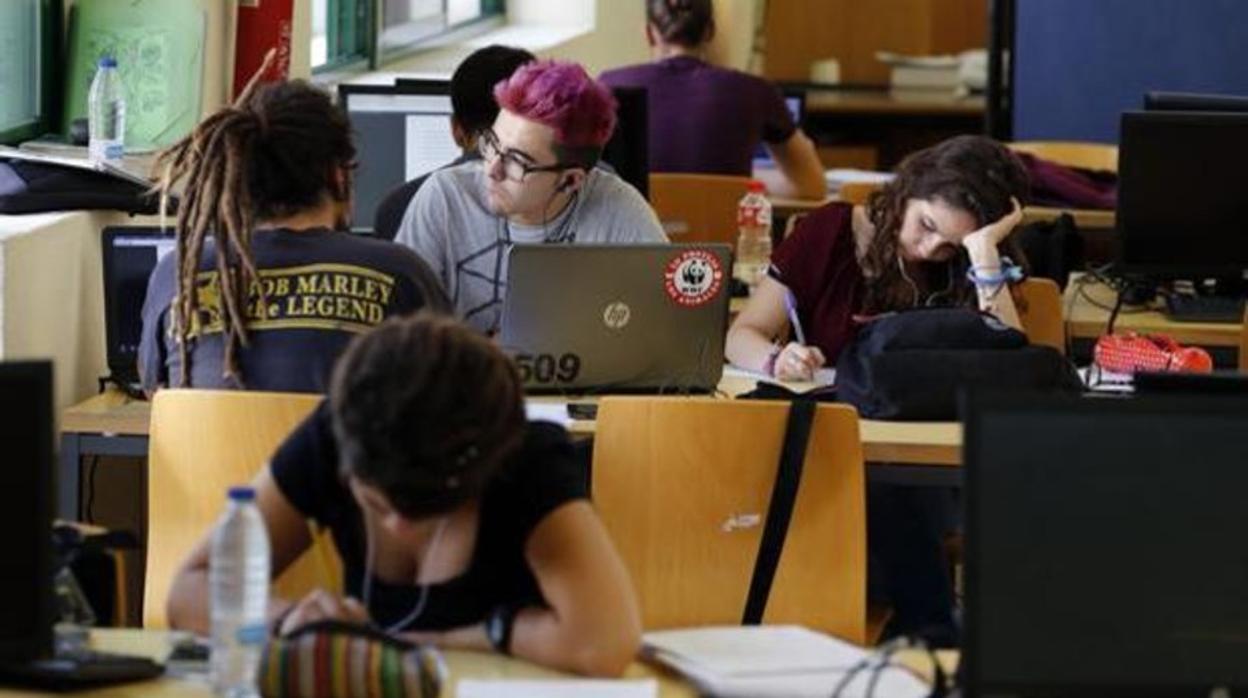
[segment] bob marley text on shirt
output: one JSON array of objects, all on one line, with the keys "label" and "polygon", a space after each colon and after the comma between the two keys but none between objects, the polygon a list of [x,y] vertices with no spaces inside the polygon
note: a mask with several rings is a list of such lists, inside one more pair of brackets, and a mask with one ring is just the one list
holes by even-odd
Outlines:
[{"label": "bob marley text on shirt", "polygon": [[[395,277],[368,268],[347,264],[320,263],[293,267],[262,269],[248,294],[246,314],[248,331],[296,329],[326,329],[362,333],[381,323],[394,294]],[[215,271],[201,271],[196,278],[198,309],[187,334],[192,337],[223,332],[220,275]]]}]

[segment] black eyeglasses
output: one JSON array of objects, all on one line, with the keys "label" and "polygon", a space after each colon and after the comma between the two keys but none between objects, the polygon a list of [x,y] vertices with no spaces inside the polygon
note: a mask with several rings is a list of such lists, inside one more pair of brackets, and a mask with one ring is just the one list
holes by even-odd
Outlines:
[{"label": "black eyeglasses", "polygon": [[535,172],[555,172],[579,166],[572,163],[559,162],[549,165],[530,165],[521,158],[529,158],[520,151],[502,150],[497,137],[493,130],[487,128],[481,132],[478,144],[478,150],[483,159],[490,161],[501,158],[504,177],[509,180],[520,182],[529,174]]}]

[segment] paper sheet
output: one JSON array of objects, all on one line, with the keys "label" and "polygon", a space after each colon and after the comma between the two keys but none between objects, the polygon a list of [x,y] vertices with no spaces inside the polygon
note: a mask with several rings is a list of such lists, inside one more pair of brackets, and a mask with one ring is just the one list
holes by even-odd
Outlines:
[{"label": "paper sheet", "polygon": [[825,367],[816,370],[813,381],[780,381],[771,376],[761,373],[725,364],[723,371],[724,378],[742,378],[779,386],[798,394],[804,394],[818,390],[835,387],[836,369],[832,367]]},{"label": "paper sheet", "polygon": [[657,698],[657,683],[653,680],[587,680],[577,679],[555,680],[460,680],[456,694],[458,698],[580,698],[586,696],[597,698]]}]

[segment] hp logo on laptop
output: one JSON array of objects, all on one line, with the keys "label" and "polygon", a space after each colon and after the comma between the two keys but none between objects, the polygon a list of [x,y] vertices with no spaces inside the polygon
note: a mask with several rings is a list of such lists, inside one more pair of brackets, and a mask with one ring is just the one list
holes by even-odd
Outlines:
[{"label": "hp logo on laptop", "polygon": [[603,312],[603,321],[606,327],[615,330],[623,329],[629,322],[631,318],[631,308],[624,302],[617,301],[611,303],[606,306]]}]

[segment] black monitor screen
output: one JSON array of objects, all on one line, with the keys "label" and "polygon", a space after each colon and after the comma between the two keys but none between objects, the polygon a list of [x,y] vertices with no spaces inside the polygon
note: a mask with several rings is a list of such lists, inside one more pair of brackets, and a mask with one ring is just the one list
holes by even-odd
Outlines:
[{"label": "black monitor screen", "polygon": [[1242,174],[1248,149],[1248,114],[1164,112],[1126,112],[1122,115],[1117,220],[1119,240],[1118,263],[1122,272],[1173,278],[1199,278],[1207,276],[1238,276],[1248,269],[1248,187]]},{"label": "black monitor screen", "polygon": [[0,363],[0,442],[3,446],[3,456],[0,460],[0,491],[5,499],[0,509],[0,528],[5,534],[4,552],[0,557],[0,662],[20,661],[47,654],[51,650],[52,586],[51,558],[52,462],[53,423],[52,416],[52,367],[46,362]]},{"label": "black monitor screen", "polygon": [[644,88],[616,87],[613,92],[617,102],[617,123],[610,139],[603,149],[602,160],[609,164],[621,178],[633,185],[647,199],[649,170],[648,110],[647,93]]},{"label": "black monitor screen", "polygon": [[1248,506],[1243,502],[1248,483],[1248,396],[1172,396],[1126,398],[984,397],[971,402],[966,429],[967,527],[965,659],[968,685],[977,696],[1210,695],[1211,686],[1248,687]]},{"label": "black monitor screen", "polygon": [[[805,92],[799,92],[785,91],[784,96],[785,105],[795,125],[801,126],[804,116]],[[775,163],[765,145],[761,143],[756,146],[753,161],[754,168],[765,167],[774,167]]]},{"label": "black monitor screen", "polygon": [[160,257],[174,251],[176,243],[173,236],[162,232],[157,228],[110,228],[105,231],[103,244],[104,290],[108,365],[115,379],[132,382],[138,378],[136,365],[142,329],[142,309],[150,276]]},{"label": "black monitor screen", "polygon": [[353,232],[372,233],[377,207],[395,187],[451,163],[462,154],[452,136],[450,118],[452,110],[448,83],[436,81],[406,81],[394,86],[362,85],[340,85],[340,99],[351,123],[356,145],[358,167],[354,174],[353,218],[351,226]]}]

